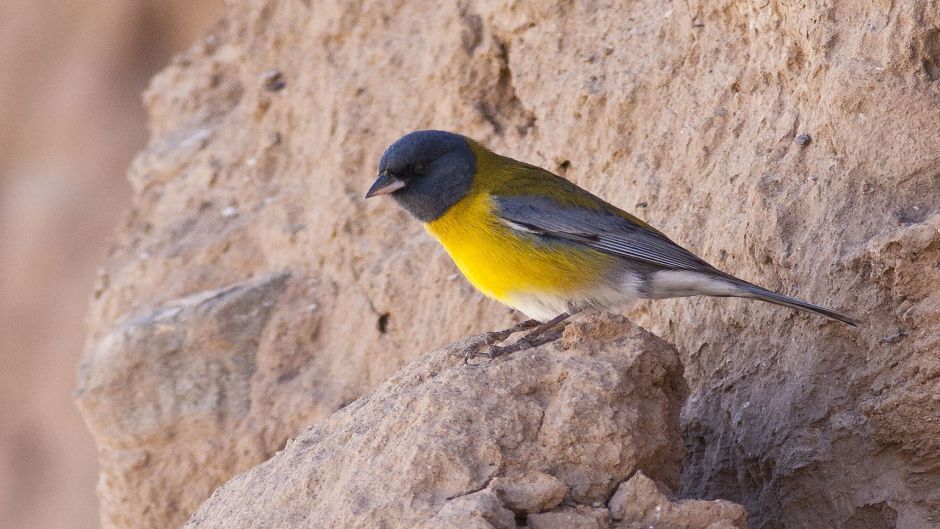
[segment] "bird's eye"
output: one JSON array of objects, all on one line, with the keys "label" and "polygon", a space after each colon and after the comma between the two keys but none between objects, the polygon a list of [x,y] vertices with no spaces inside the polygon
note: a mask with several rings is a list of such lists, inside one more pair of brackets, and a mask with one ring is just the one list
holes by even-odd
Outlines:
[{"label": "bird's eye", "polygon": [[426,172],[426,168],[425,164],[416,164],[413,169],[414,174],[423,174]]}]

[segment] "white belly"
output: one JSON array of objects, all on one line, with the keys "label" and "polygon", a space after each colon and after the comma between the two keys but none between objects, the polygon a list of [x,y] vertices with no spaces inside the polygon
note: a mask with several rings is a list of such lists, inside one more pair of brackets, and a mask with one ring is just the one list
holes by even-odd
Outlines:
[{"label": "white belly", "polygon": [[631,273],[625,275],[622,281],[612,284],[599,284],[587,289],[565,292],[513,292],[503,301],[508,305],[518,310],[533,319],[543,322],[550,320],[564,312],[575,313],[588,308],[626,308],[639,298],[638,278]]}]

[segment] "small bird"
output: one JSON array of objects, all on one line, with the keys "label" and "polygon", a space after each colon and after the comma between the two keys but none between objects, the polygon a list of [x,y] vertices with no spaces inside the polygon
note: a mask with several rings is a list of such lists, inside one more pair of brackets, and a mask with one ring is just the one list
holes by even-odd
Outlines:
[{"label": "small bird", "polygon": [[[364,197],[388,194],[427,229],[445,249],[465,277],[483,294],[518,310],[542,324],[521,340],[528,341],[582,309],[625,306],[639,298],[658,299],[699,295],[749,298],[820,314],[855,327],[858,321],[841,313],[759,287],[721,271],[679,245],[647,223],[549,171],[495,153],[469,138],[445,131],[427,130],[408,133],[388,147],[378,164],[379,175]],[[512,351],[505,348],[490,352],[492,356]]]}]

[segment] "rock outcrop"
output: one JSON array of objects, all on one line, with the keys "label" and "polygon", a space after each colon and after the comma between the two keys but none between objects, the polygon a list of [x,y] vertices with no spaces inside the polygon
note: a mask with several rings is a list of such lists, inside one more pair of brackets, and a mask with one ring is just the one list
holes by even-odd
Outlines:
[{"label": "rock outcrop", "polygon": [[[217,402],[218,421],[200,432],[223,432],[209,453],[201,441],[185,460],[186,441],[170,437],[149,446],[136,436],[152,424],[149,416],[102,420],[126,409],[122,390],[83,391],[79,401],[101,447],[104,516],[107,527],[163,527],[181,524],[214,487],[273,455],[289,438],[367,393],[417,355],[478,331],[502,328],[516,317],[473,291],[419,226],[387,201],[361,199],[383,147],[407,130],[432,127],[461,131],[507,154],[554,170],[646,219],[711,262],[748,280],[852,313],[865,322],[857,329],[775,307],[741,300],[685,299],[640,304],[630,316],[680,350],[691,394],[681,416],[687,450],[677,493],[684,498],[725,498],[745,505],[751,527],[931,527],[940,513],[939,393],[940,259],[940,37],[940,2],[749,3],[702,0],[663,3],[646,0],[621,4],[465,2],[447,6],[421,1],[393,3],[252,0],[233,4],[217,30],[157,77],[147,95],[153,140],[130,169],[136,204],[105,267],[94,305],[85,380],[131,380],[148,388],[170,387],[176,371],[151,363],[95,360],[101,350],[135,359],[128,347],[109,348],[116,333],[199,294],[289,273],[252,342],[252,369],[224,374],[236,381]],[[170,392],[162,424],[209,424],[211,414],[188,415],[204,386]],[[222,340],[207,349],[190,345],[179,350],[206,364],[237,346]],[[174,486],[200,467],[207,473],[181,490]],[[220,376],[208,370],[195,384],[214,384]],[[194,316],[192,333],[215,336]],[[159,336],[158,330],[137,329],[134,336]],[[252,474],[270,471],[281,456]]]},{"label": "rock outcrop", "polygon": [[251,463],[266,456],[263,439],[247,419],[253,404],[251,381],[257,368],[258,343],[288,278],[287,274],[276,275],[190,296],[123,323],[90,351],[80,371],[78,399],[86,413],[87,425],[100,443],[102,468],[119,476],[133,477],[133,484],[104,478],[101,490],[121,492],[101,497],[101,511],[110,524],[123,527],[166,525],[168,512],[181,516],[193,511],[205,497],[182,493],[191,490],[209,491],[231,475],[232,469],[247,468]]},{"label": "rock outcrop", "polygon": [[613,519],[623,524],[654,522],[658,516],[668,527],[745,527],[742,507],[720,502],[670,502],[643,473],[675,486],[683,448],[678,413],[687,392],[676,350],[619,316],[569,324],[560,340],[493,361],[465,365],[465,352],[486,347],[480,335],[413,361],[369,395],[354,402],[290,441],[284,451],[219,488],[187,524],[186,528],[335,527],[465,527],[515,529],[519,524],[534,528],[610,527]]}]

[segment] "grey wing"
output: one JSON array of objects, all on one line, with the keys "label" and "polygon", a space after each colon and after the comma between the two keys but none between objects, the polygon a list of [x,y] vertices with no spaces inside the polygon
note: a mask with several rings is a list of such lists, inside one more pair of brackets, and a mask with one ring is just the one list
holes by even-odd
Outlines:
[{"label": "grey wing", "polygon": [[522,196],[494,197],[497,208],[497,214],[502,222],[517,230],[576,243],[611,254],[671,270],[687,270],[723,274],[706,262],[662,235],[609,212],[593,210],[578,206],[560,204],[550,198]]},{"label": "grey wing", "polygon": [[[659,233],[607,211],[598,211],[574,205],[561,204],[554,200],[540,197],[500,197],[494,199],[497,205],[497,214],[503,223],[519,231],[579,244],[651,266],[655,271],[646,290],[646,297],[659,298],[695,295],[731,296],[748,297],[800,310],[817,313],[856,326],[859,321],[844,314],[760,287],[720,271]],[[686,270],[696,274],[683,274]]]}]

